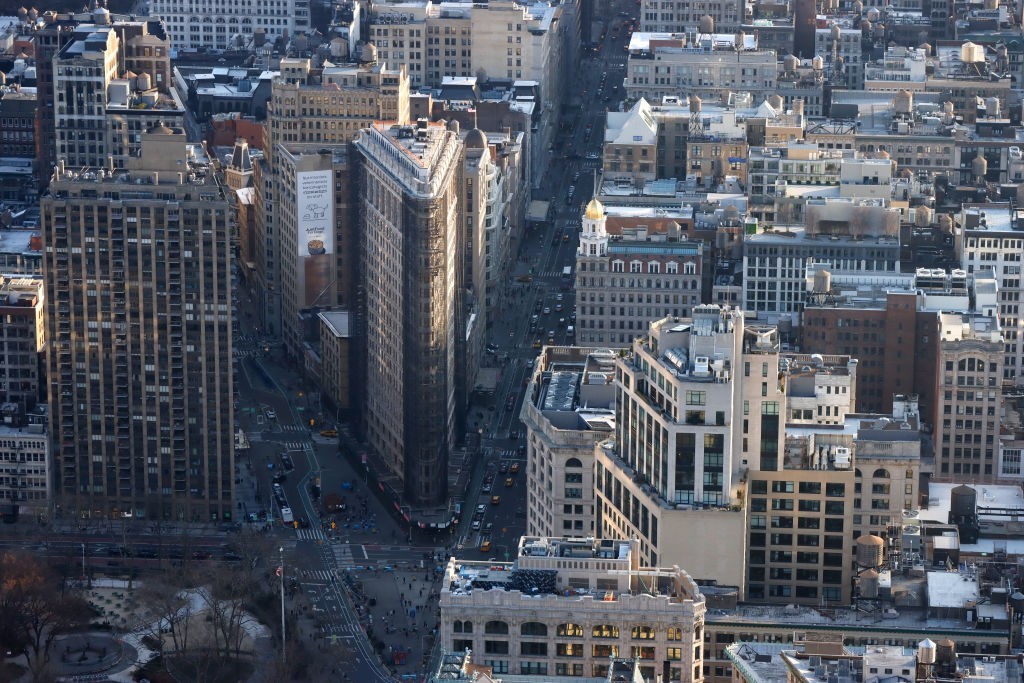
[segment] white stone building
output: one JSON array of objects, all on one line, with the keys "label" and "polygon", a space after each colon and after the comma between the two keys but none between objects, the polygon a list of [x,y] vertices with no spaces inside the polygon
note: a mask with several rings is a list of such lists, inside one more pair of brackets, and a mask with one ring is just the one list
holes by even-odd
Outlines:
[{"label": "white stone building", "polygon": [[190,0],[186,3],[179,0],[151,0],[150,14],[165,21],[172,48],[193,50],[203,48],[222,50],[251,47],[257,33],[271,43],[280,38],[287,39],[310,29],[310,11],[309,0],[269,0],[262,2],[251,0]]},{"label": "white stone building", "polygon": [[648,681],[663,673],[665,683],[701,683],[704,677],[703,658],[705,600],[696,583],[680,567],[650,568],[642,564],[636,541],[522,537],[514,563],[474,562],[452,558],[446,567],[440,594],[440,640],[445,651],[473,651],[473,661],[492,667],[496,674],[531,674],[565,676],[607,676],[610,659],[618,657],[639,658],[643,675]]}]

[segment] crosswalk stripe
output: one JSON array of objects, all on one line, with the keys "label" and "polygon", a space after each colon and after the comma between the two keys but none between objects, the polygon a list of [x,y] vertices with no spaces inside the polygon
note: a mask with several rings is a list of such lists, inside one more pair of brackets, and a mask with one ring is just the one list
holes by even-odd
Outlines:
[{"label": "crosswalk stripe", "polygon": [[296,529],[297,537],[304,540],[322,540],[326,538],[322,530],[318,528],[310,528],[306,529],[300,528]]},{"label": "crosswalk stripe", "polygon": [[302,569],[300,572],[300,577],[307,579],[315,579],[330,584],[332,575],[329,570],[315,569]]}]

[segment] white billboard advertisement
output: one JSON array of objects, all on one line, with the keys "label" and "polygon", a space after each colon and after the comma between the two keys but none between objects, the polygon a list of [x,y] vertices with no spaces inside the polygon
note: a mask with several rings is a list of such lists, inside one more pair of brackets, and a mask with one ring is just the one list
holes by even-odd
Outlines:
[{"label": "white billboard advertisement", "polygon": [[299,255],[303,257],[334,253],[334,219],[333,172],[329,170],[297,173],[296,183],[297,205],[297,240]]},{"label": "white billboard advertisement", "polygon": [[298,172],[296,176],[297,256],[300,264],[299,273],[300,283],[299,290],[303,295],[301,303],[302,307],[333,306],[336,298],[330,290],[334,281],[332,264],[335,251],[334,203],[333,190],[333,170]]}]

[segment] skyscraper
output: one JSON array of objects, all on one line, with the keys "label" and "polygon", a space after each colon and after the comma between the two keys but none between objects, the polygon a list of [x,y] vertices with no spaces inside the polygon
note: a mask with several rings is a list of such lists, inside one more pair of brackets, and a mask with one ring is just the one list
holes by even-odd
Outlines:
[{"label": "skyscraper", "polygon": [[231,520],[233,511],[233,403],[231,237],[225,197],[202,147],[186,144],[182,130],[156,126],[141,134],[141,155],[128,158],[126,170],[69,170],[59,161],[48,194],[41,203],[48,347],[47,354],[57,514],[80,516],[128,516],[183,520]]},{"label": "skyscraper", "polygon": [[[309,319],[310,308],[350,307],[354,260],[346,245],[347,227],[343,207],[346,184],[340,176],[327,184],[321,180],[332,171],[345,174],[347,146],[357,132],[377,121],[409,122],[409,78],[403,69],[391,69],[376,60],[375,51],[369,46],[363,63],[338,65],[327,63],[316,69],[309,59],[282,59],[280,72],[273,80],[264,145],[264,154],[257,173],[256,261],[262,328],[271,335],[280,333],[290,354],[299,355],[304,341],[303,318]],[[303,240],[296,239],[296,224],[307,232],[310,226],[294,214],[300,203],[334,205],[330,221],[336,223],[330,232],[322,225],[327,215],[320,217],[322,236],[310,235]],[[326,279],[307,297],[305,291],[305,266],[314,266]],[[311,255],[307,245],[312,238],[325,243],[317,247]],[[329,150],[324,159],[314,159],[322,150]],[[309,282],[322,280],[313,276]]]},{"label": "skyscraper", "polygon": [[363,417],[366,439],[383,462],[401,481],[408,501],[414,505],[440,503],[446,496],[449,453],[456,439],[459,365],[465,356],[458,353],[459,337],[464,331],[461,298],[463,231],[460,218],[459,184],[463,150],[456,121],[445,126],[421,120],[414,126],[376,124],[360,132],[355,141],[360,220],[362,233],[360,281],[364,289],[362,331],[366,354],[363,405]]}]

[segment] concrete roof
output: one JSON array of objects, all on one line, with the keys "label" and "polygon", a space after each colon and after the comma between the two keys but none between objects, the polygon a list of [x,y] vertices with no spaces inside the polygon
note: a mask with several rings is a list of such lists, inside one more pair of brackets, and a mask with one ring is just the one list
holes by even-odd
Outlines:
[{"label": "concrete roof", "polygon": [[933,608],[952,608],[957,609],[964,608],[968,602],[978,600],[980,596],[977,580],[968,575],[957,572],[949,572],[937,571],[927,573],[928,605]]}]

